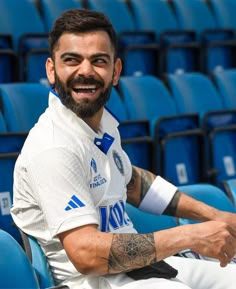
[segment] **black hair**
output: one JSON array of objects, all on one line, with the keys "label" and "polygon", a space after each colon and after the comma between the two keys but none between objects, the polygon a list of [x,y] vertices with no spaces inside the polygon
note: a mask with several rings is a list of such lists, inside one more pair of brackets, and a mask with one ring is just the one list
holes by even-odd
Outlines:
[{"label": "black hair", "polygon": [[49,34],[49,53],[53,59],[54,50],[57,44],[59,39],[63,33],[67,32],[76,33],[80,33],[96,31],[106,31],[111,41],[111,43],[114,49],[114,55],[116,60],[117,56],[117,42],[118,42],[116,33],[109,19],[102,13],[96,11],[85,9],[70,9],[63,12],[55,22]]}]

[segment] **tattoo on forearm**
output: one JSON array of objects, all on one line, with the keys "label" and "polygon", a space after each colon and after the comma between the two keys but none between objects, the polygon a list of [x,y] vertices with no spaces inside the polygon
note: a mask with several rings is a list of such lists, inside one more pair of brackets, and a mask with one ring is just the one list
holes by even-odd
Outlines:
[{"label": "tattoo on forearm", "polygon": [[113,273],[126,272],[136,268],[140,268],[157,261],[156,256],[156,251],[154,237],[153,233],[148,234],[114,234],[110,251],[108,263],[108,272]]},{"label": "tattoo on forearm", "polygon": [[140,196],[140,200],[142,200],[145,196],[151,185],[153,181],[153,178],[151,173],[145,170],[142,170],[141,173],[141,181]]},{"label": "tattoo on forearm", "polygon": [[179,191],[177,191],[169,204],[164,211],[163,214],[174,216],[176,215],[176,212],[179,201],[181,194]]}]

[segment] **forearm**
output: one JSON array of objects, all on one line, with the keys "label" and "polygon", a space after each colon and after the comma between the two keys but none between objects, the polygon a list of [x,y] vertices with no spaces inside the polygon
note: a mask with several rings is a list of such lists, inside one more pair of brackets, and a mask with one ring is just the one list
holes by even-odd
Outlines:
[{"label": "forearm", "polygon": [[176,208],[175,216],[184,218],[193,219],[204,221],[213,220],[217,220],[217,216],[219,212],[218,210],[185,194],[184,193],[180,193],[180,194]]},{"label": "forearm", "polygon": [[79,272],[85,274],[114,274],[122,272],[127,272],[131,270],[143,267],[161,260],[178,252],[183,249],[187,248],[191,245],[190,238],[185,237],[188,235],[181,231],[188,229],[180,226],[172,229],[146,234],[137,234],[133,233],[129,234],[118,234],[104,233],[90,227],[69,232],[60,234],[60,238],[69,258]]}]

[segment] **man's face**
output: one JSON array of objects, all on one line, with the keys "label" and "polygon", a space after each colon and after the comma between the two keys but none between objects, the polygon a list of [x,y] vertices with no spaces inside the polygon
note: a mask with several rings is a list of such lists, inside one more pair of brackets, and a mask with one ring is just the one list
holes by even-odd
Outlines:
[{"label": "man's face", "polygon": [[74,112],[83,119],[93,117],[102,108],[109,98],[112,86],[117,84],[120,73],[121,67],[120,61],[118,59],[114,64],[114,53],[108,34],[102,31],[95,31],[97,32],[81,33],[76,34],[68,33],[63,34],[60,38],[54,53],[54,63],[50,58],[47,63],[47,70],[49,81],[55,85],[55,89],[59,95],[63,104]]}]

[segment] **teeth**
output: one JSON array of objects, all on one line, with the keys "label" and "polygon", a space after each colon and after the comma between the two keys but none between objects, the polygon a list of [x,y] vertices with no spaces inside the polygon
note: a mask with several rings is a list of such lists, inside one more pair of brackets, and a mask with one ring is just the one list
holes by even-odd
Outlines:
[{"label": "teeth", "polygon": [[84,86],[78,86],[74,88],[77,89],[86,89],[95,90],[96,88],[96,86],[92,85],[87,85],[89,86],[82,85]]}]

